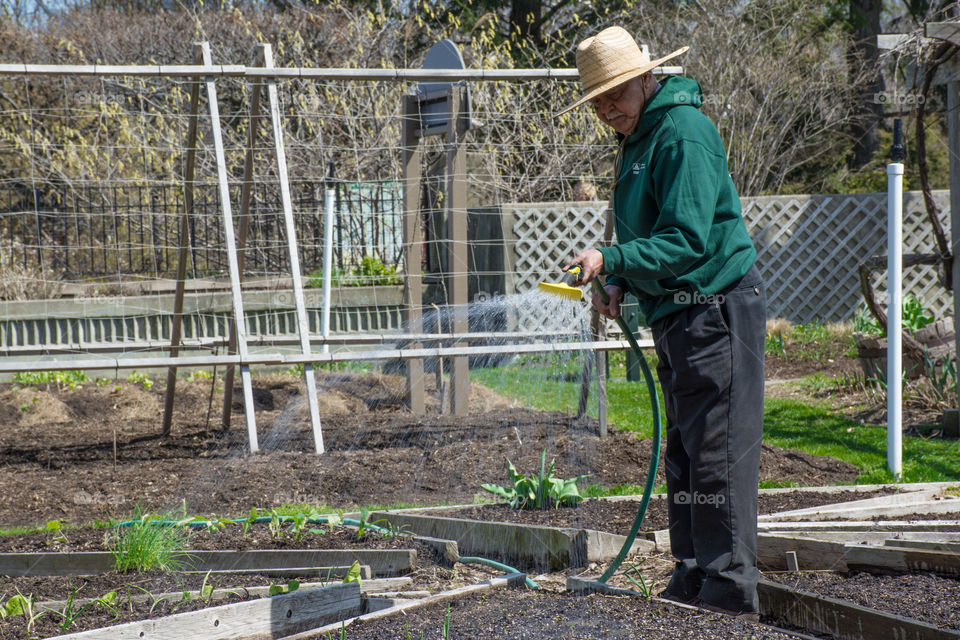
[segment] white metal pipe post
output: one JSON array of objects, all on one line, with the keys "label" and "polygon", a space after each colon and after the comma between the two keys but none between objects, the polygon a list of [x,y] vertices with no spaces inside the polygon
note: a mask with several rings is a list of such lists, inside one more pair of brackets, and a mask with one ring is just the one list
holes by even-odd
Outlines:
[{"label": "white metal pipe post", "polygon": [[[329,339],[330,324],[332,272],[333,235],[335,196],[335,191],[329,182],[325,189],[323,256],[322,289],[321,334],[324,340]],[[329,346],[325,341],[322,348],[324,353],[329,352]],[[329,177],[332,181],[332,163]]]},{"label": "white metal pipe post", "polygon": [[[294,300],[302,353],[309,357],[311,351],[308,321],[306,311],[301,272],[289,185],[282,126],[280,117],[278,92],[275,78],[268,78],[267,87],[277,166],[277,174],[280,188]],[[324,447],[320,422],[315,373],[313,362],[307,361],[303,363],[308,406],[317,455],[324,453]],[[261,44],[264,67],[273,69],[272,47],[268,44]]]},{"label": "white metal pipe post", "polygon": [[[255,416],[251,374],[247,360],[248,356],[246,323],[243,307],[236,239],[230,199],[230,194],[224,147],[221,130],[216,84],[214,77],[208,77],[204,79],[207,89],[209,114],[217,169],[217,178],[219,190],[225,245],[228,261],[231,290],[231,298],[237,338],[237,350],[240,357],[241,376],[246,424],[251,453],[255,453],[259,450]],[[204,41],[201,45],[205,65],[211,65],[210,44]]]},{"label": "white metal pipe post", "polygon": [[887,456],[888,468],[898,480],[902,472],[902,342],[901,338],[902,310],[901,302],[902,286],[902,179],[904,171],[901,137],[901,121],[896,119],[894,129],[894,146],[892,152],[893,161],[887,165],[888,187],[887,193],[888,225],[888,266],[887,355]]}]

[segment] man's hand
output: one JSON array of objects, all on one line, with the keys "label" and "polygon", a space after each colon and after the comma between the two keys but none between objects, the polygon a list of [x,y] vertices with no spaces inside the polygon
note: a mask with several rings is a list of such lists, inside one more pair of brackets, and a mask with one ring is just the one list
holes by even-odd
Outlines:
[{"label": "man's hand", "polygon": [[589,284],[595,277],[603,272],[603,255],[596,249],[589,249],[580,253],[561,269],[565,272],[572,267],[578,265],[581,267],[581,280],[575,284],[579,286]]},{"label": "man's hand", "polygon": [[619,286],[613,285],[605,285],[604,290],[609,297],[609,304],[604,304],[598,293],[593,294],[592,303],[600,314],[611,319],[617,319],[620,315],[620,305],[622,301],[624,292]]}]

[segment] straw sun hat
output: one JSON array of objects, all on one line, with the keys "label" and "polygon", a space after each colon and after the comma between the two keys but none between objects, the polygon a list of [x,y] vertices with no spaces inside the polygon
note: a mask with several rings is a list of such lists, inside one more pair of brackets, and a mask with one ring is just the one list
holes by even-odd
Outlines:
[{"label": "straw sun hat", "polygon": [[579,43],[576,53],[576,61],[584,94],[579,100],[556,114],[558,116],[633,78],[644,74],[667,61],[687,51],[689,47],[685,46],[661,58],[651,61],[642,51],[628,32],[621,27],[615,26],[603,30]]}]

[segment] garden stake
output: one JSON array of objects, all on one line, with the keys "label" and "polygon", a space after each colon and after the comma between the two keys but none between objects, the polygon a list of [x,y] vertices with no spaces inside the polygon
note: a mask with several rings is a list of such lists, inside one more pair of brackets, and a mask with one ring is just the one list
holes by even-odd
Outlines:
[{"label": "garden stake", "polygon": [[[633,332],[626,323],[621,315],[616,318],[617,323],[641,365],[650,398],[653,423],[653,435],[651,461],[648,471],[640,506],[623,546],[617,556],[598,581],[604,584],[615,573],[629,552],[642,524],[652,492],[659,462],[661,439],[661,411],[655,385],[647,362]],[[582,290],[571,285],[579,282],[581,278],[581,269],[579,265],[575,265],[567,271],[564,281],[557,283],[542,282],[537,286],[542,291],[574,300],[582,300]],[[597,279],[593,279],[593,290],[605,304],[609,304],[609,297]]]}]

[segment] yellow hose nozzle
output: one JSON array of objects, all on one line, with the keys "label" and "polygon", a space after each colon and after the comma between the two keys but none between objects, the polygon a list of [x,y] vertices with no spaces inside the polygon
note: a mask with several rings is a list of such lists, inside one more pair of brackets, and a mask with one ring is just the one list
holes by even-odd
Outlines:
[{"label": "yellow hose nozzle", "polygon": [[561,296],[567,299],[574,300],[581,300],[583,296],[583,291],[579,288],[573,287],[564,283],[555,283],[541,282],[538,286],[539,289],[545,292]]}]

